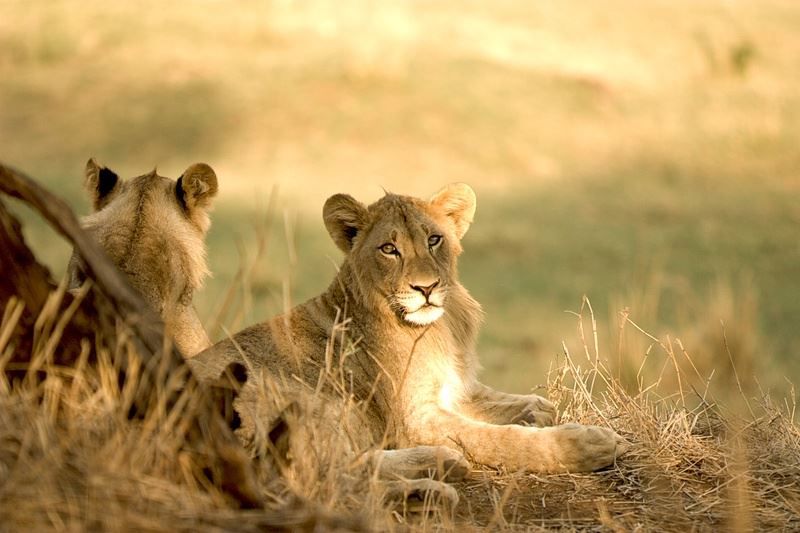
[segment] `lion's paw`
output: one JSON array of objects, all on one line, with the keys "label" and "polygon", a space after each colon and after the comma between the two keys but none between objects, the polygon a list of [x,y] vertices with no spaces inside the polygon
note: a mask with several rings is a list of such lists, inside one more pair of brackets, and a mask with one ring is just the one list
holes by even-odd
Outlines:
[{"label": "lion's paw", "polygon": [[559,464],[565,469],[572,472],[583,471],[593,471],[613,464],[616,458],[626,451],[629,445],[624,439],[613,430],[597,426],[590,426],[574,424],[567,424],[551,428],[556,446],[555,455]]},{"label": "lion's paw", "polygon": [[443,446],[418,446],[414,447],[392,450],[382,450],[374,456],[379,462],[380,475],[385,478],[401,477],[414,479],[432,477],[436,479],[448,481],[458,481],[466,477],[470,469],[470,465],[461,452],[452,448]]},{"label": "lion's paw", "polygon": [[557,412],[554,404],[548,400],[535,394],[526,395],[524,400],[520,400],[519,412],[511,421],[510,423],[528,426],[545,427],[554,425],[558,421]]}]

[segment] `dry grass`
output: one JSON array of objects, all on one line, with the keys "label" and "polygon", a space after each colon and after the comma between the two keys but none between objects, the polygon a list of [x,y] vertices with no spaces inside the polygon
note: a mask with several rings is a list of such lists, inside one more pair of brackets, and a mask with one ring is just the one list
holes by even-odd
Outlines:
[{"label": "dry grass", "polygon": [[[193,467],[191,452],[178,453],[182,408],[170,413],[163,409],[164,390],[153,392],[153,408],[139,421],[126,418],[130,389],[120,388],[113,376],[114,353],[107,353],[97,367],[59,368],[48,364],[42,350],[58,340],[57,317],[45,310],[39,322],[42,331],[53,332],[41,338],[33,357],[48,374],[40,384],[0,382],[0,510],[3,525],[13,530],[227,530],[248,531],[283,523],[294,529],[441,530],[513,530],[533,528],[565,528],[569,530],[698,530],[794,529],[800,526],[800,432],[795,422],[795,397],[779,401],[764,394],[752,398],[742,394],[737,405],[717,404],[709,391],[688,386],[697,377],[685,374],[679,361],[691,358],[668,339],[655,339],[627,319],[627,335],[645,335],[654,345],[653,350],[674,366],[680,388],[664,388],[660,382],[641,381],[633,391],[617,380],[599,343],[591,306],[586,300],[578,314],[580,353],[571,353],[566,346],[560,364],[551,371],[547,394],[560,405],[562,420],[611,426],[632,442],[632,449],[613,467],[594,474],[537,475],[477,467],[466,481],[455,484],[462,499],[456,509],[443,509],[434,498],[412,509],[383,502],[382,488],[363,459],[339,451],[348,448],[341,434],[316,430],[302,415],[289,425],[309,429],[307,453],[294,455],[283,476],[276,475],[273,462],[257,459],[264,487],[264,511],[238,511],[202,472]],[[6,349],[15,315],[11,304],[0,328],[0,354]],[[279,409],[286,401],[277,388],[264,385],[263,402]],[[300,412],[320,412],[312,390]],[[132,350],[123,339],[116,350]],[[268,446],[257,438],[255,446]]]}]

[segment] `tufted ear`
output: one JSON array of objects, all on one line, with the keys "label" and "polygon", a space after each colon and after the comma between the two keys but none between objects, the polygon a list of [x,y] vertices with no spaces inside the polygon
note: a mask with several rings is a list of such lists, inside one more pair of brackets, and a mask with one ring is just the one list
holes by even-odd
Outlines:
[{"label": "tufted ear", "polygon": [[211,201],[216,195],[218,191],[218,184],[216,174],[210,166],[204,163],[195,163],[186,169],[186,170],[177,181],[176,188],[176,195],[183,206],[189,211],[199,208],[207,208],[211,206]]},{"label": "tufted ear", "polygon": [[454,183],[446,186],[438,192],[430,199],[430,203],[436,208],[444,212],[452,221],[456,230],[456,234],[459,239],[463,238],[470,226],[473,220],[476,207],[476,196],[471,187],[463,183]]},{"label": "tufted ear", "polygon": [[87,162],[85,169],[85,178],[84,185],[90,195],[94,211],[97,211],[103,208],[113,197],[119,189],[120,180],[117,174],[106,167],[99,165],[94,158],[90,158]]},{"label": "tufted ear", "polygon": [[348,253],[352,247],[354,239],[359,231],[363,229],[367,222],[367,208],[348,194],[336,194],[328,199],[323,208],[323,219],[329,233],[336,244],[343,252]]}]

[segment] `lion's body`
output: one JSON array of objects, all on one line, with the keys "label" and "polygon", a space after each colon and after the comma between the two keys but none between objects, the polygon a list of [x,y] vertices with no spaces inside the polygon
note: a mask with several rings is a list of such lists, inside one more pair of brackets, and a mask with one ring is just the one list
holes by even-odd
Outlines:
[{"label": "lion's body", "polygon": [[[365,404],[364,412],[373,441],[385,440],[390,447],[413,446],[416,439],[414,432],[397,413],[400,409],[411,417],[416,415],[420,397],[436,397],[455,405],[467,394],[466,384],[474,380],[476,365],[472,350],[480,316],[480,306],[464,292],[465,309],[445,311],[444,317],[424,330],[416,327],[391,327],[392,317],[377,318],[370,309],[352,303],[352,296],[340,288],[339,283],[348,274],[346,265],[328,291],[283,315],[245,329],[201,354],[191,362],[193,370],[203,379],[215,379],[226,365],[241,361],[240,350],[245,354],[247,367],[285,378],[297,377],[312,388],[326,378],[326,369],[333,373],[343,367],[354,399]],[[458,321],[458,326],[468,337],[462,340],[452,334],[451,321]],[[455,295],[449,294],[448,299],[453,307],[458,306]],[[364,322],[358,316],[371,317]]]},{"label": "lion's body", "polygon": [[355,405],[356,420],[328,420],[332,431],[351,427],[356,448],[380,445],[391,447],[442,446],[461,450],[480,463],[539,471],[592,470],[613,463],[621,439],[611,430],[597,427],[572,425],[540,428],[555,422],[555,411],[551,403],[535,395],[508,395],[491,389],[477,382],[476,340],[482,315],[479,305],[458,282],[456,260],[461,251],[460,240],[470,225],[474,211],[474,194],[467,186],[448,186],[429,202],[390,194],[367,208],[346,195],[336,195],[327,201],[323,215],[330,234],[347,257],[327,291],[281,316],[250,327],[213,346],[190,361],[193,370],[203,380],[216,380],[231,363],[246,367],[248,378],[239,406],[245,434],[258,433],[266,415],[258,407],[258,382],[280,383],[281,391],[304,389],[323,396],[325,402]]},{"label": "lion's body", "polygon": [[[216,177],[209,166],[202,164],[192,165],[177,182],[152,172],[123,182],[111,171],[90,159],[86,169],[86,185],[92,197],[95,212],[83,218],[82,225],[95,239],[150,305],[161,314],[171,335],[182,353],[188,357],[206,348],[211,344],[192,305],[192,296],[207,275],[205,236],[210,225],[208,211],[210,200],[217,191]],[[74,255],[69,265],[71,289],[77,287],[82,281],[80,258]]]}]

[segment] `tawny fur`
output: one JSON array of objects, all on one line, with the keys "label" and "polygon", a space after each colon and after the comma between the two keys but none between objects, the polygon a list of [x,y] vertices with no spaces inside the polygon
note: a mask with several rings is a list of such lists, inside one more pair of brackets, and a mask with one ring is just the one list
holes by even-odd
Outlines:
[{"label": "tawny fur", "polygon": [[[347,255],[328,291],[285,314],[246,329],[194,357],[189,363],[201,379],[215,381],[229,364],[238,363],[248,370],[248,380],[238,405],[245,438],[259,432],[266,415],[259,409],[258,383],[277,382],[289,396],[303,389],[322,394],[325,408],[312,408],[317,425],[335,433],[354,426],[352,441],[395,448],[439,446],[460,450],[479,463],[536,471],[590,471],[609,465],[622,450],[622,439],[611,429],[573,424],[551,427],[557,415],[552,404],[537,395],[508,395],[477,382],[476,339],[482,317],[481,307],[458,281],[457,258],[461,252],[460,240],[469,228],[475,209],[475,195],[466,184],[449,185],[429,201],[390,194],[367,207],[346,195],[335,195],[326,202],[322,215],[332,238]],[[358,421],[343,420],[343,409],[334,406],[354,401]],[[340,386],[319,385],[337,368]],[[392,460],[384,453],[378,460]]]},{"label": "tawny fur", "polygon": [[[205,237],[210,225],[208,211],[218,188],[216,175],[208,165],[201,163],[191,165],[177,181],[160,176],[155,171],[123,181],[111,170],[91,159],[87,162],[85,184],[95,211],[82,219],[83,228],[91,234],[149,304],[160,313],[172,338],[183,355],[188,357],[210,346],[210,341],[192,305],[192,296],[209,273],[206,261]],[[70,287],[74,289],[83,281],[80,258],[73,254],[69,267]]]}]

